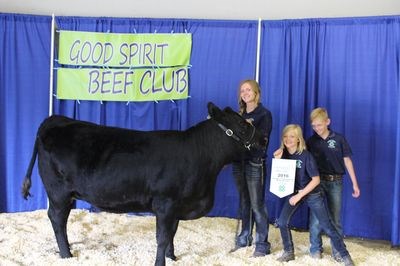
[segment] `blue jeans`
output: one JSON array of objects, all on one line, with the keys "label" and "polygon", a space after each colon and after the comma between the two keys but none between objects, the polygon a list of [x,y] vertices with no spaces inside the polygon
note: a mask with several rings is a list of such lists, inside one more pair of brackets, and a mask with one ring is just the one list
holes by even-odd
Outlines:
[{"label": "blue jeans", "polygon": [[333,246],[338,252],[342,258],[349,256],[349,254],[344,243],[342,236],[338,231],[330,218],[329,212],[325,201],[323,192],[317,189],[317,191],[309,194],[304,197],[299,203],[294,206],[289,204],[289,198],[292,196],[288,196],[285,202],[278,220],[277,222],[279,227],[283,243],[284,250],[288,252],[294,252],[294,249],[291,232],[289,227],[289,223],[292,216],[303,201],[307,202],[308,206],[318,219],[321,227],[324,231],[330,238],[332,242]]},{"label": "blue jeans", "polygon": [[[341,216],[342,194],[343,186],[343,179],[333,181],[321,180],[320,186],[321,186],[325,194],[328,208],[331,219],[339,233],[343,235],[340,218]],[[310,215],[309,229],[310,233],[310,241],[311,245],[310,248],[310,253],[323,252],[322,241],[321,236],[322,230],[319,224],[319,222],[314,213],[311,210]],[[331,242],[332,250],[332,254],[337,253],[333,246]]]},{"label": "blue jeans", "polygon": [[252,234],[254,222],[255,222],[256,228],[255,251],[261,252],[266,254],[270,252],[270,244],[268,241],[268,232],[269,230],[268,215],[264,200],[264,160],[257,163],[247,161],[233,163],[233,174],[235,178],[236,185],[238,189],[240,198],[240,216],[242,223],[241,233],[238,236],[236,240],[236,245],[242,247],[251,245],[252,241]]}]

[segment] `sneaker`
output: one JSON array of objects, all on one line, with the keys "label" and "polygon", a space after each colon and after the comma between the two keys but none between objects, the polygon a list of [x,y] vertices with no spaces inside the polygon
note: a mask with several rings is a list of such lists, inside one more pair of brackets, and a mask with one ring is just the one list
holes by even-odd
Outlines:
[{"label": "sneaker", "polygon": [[243,246],[235,245],[235,247],[230,250],[229,253],[232,253],[238,250],[238,249],[246,247],[247,246]]},{"label": "sneaker", "polygon": [[255,251],[254,252],[253,257],[264,256],[270,254],[270,243],[266,242],[267,243],[257,243],[255,247]]},{"label": "sneaker", "polygon": [[319,251],[317,251],[313,253],[310,253],[310,256],[315,259],[322,259],[322,253]]},{"label": "sneaker", "polygon": [[281,262],[287,262],[295,259],[294,252],[292,251],[284,251],[283,253],[277,260]]},{"label": "sneaker", "polygon": [[345,266],[354,266],[354,263],[351,257],[349,256],[344,257],[342,258],[342,262],[343,262]]},{"label": "sneaker", "polygon": [[333,253],[332,256],[334,260],[340,263],[343,262],[343,258],[341,257],[339,253]]},{"label": "sneaker", "polygon": [[268,254],[258,251],[254,251],[253,255],[251,256],[255,258],[258,257],[262,257],[267,255]]},{"label": "sneaker", "polygon": [[252,243],[252,240],[250,236],[248,243],[244,243],[237,240],[234,248],[232,248],[229,252],[231,253],[236,251],[241,248],[248,247],[246,246],[250,246],[252,245],[251,241]]}]

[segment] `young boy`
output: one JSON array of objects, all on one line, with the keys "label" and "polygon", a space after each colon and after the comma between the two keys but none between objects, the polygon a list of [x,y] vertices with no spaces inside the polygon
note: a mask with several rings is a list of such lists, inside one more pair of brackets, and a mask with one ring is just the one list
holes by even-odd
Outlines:
[{"label": "young boy", "polygon": [[[352,161],[350,157],[352,154],[351,149],[345,138],[341,135],[329,129],[330,120],[326,109],[320,107],[313,110],[310,115],[310,119],[312,127],[315,132],[307,141],[307,148],[313,155],[317,163],[321,181],[321,186],[326,195],[329,212],[338,231],[343,234],[340,220],[342,199],[343,182],[342,178],[346,170],[351,178],[353,189],[352,197],[357,198],[361,195]],[[310,219],[310,253],[313,258],[321,258],[323,250],[321,236],[321,229],[318,220],[311,210]],[[335,260],[340,261],[340,257],[332,245],[332,255]]]}]

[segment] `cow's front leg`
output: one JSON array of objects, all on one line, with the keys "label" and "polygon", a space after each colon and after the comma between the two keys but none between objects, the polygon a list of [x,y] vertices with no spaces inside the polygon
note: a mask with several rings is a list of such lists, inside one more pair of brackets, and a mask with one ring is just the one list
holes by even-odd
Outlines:
[{"label": "cow's front leg", "polygon": [[157,247],[157,251],[155,265],[158,266],[164,266],[165,264],[166,250],[169,244],[173,242],[173,238],[174,226],[178,224],[176,222],[175,215],[174,204],[172,200],[168,199],[160,199],[156,200],[153,200],[153,210],[156,215],[156,231]]},{"label": "cow's front leg", "polygon": [[166,253],[166,257],[167,257],[175,261],[177,259],[174,253],[174,237],[176,233],[178,227],[179,221],[180,220],[175,220],[174,223],[172,230],[172,236],[171,241],[167,247]]}]

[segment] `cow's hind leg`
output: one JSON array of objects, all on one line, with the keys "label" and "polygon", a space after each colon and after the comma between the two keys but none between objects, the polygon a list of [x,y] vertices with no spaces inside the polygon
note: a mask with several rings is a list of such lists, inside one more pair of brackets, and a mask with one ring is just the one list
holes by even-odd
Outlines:
[{"label": "cow's hind leg", "polygon": [[156,231],[157,247],[157,251],[155,265],[158,266],[164,266],[165,264],[166,249],[170,243],[173,243],[173,238],[174,226],[177,226],[174,209],[174,205],[173,201],[166,199],[155,199],[153,202],[153,210],[156,215]]},{"label": "cow's hind leg", "polygon": [[174,237],[176,233],[178,227],[179,221],[180,220],[175,220],[173,225],[172,232],[172,236],[171,241],[167,247],[166,252],[166,257],[167,257],[175,261],[177,259],[174,252],[174,242],[173,244]]},{"label": "cow's hind leg", "polygon": [[59,201],[55,203],[51,200],[50,200],[48,212],[48,216],[51,222],[55,235],[58,246],[59,248],[61,258],[67,258],[72,257],[70,250],[67,234],[67,222],[72,206],[72,201],[69,199],[65,199],[61,204]]}]

